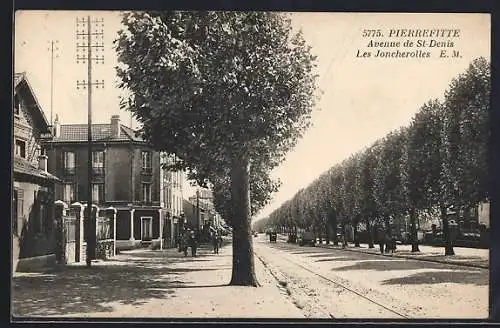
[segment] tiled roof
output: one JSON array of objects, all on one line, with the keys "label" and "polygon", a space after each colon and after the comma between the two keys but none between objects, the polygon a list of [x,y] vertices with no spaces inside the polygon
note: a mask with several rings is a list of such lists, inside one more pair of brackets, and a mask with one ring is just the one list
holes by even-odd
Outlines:
[{"label": "tiled roof", "polygon": [[[143,139],[139,136],[135,136],[135,132],[131,129],[123,125],[120,125],[120,136],[117,138],[111,138],[111,124],[92,124],[92,141],[132,141],[143,142]],[[88,137],[88,124],[69,124],[60,126],[60,133],[59,137],[53,139],[53,142],[86,142]]]},{"label": "tiled roof", "polygon": [[46,117],[44,112],[40,105],[34,92],[33,89],[28,81],[27,76],[25,72],[20,72],[22,73],[14,73],[14,89],[18,86],[21,81],[25,81],[25,83],[28,89],[28,91],[34,103],[34,107],[30,106],[28,107],[33,109],[32,110],[33,114],[40,119],[42,124],[44,125],[43,130],[49,129],[48,128],[50,123],[49,122]]},{"label": "tiled roof", "polygon": [[33,176],[44,179],[51,180],[59,180],[57,177],[51,174],[40,169],[25,159],[20,157],[14,157],[14,164],[13,169],[15,173],[19,173]]}]

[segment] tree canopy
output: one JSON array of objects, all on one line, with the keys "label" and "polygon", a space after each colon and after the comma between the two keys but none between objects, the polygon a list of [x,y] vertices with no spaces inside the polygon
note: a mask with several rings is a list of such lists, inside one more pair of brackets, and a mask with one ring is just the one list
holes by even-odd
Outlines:
[{"label": "tree canopy", "polygon": [[294,32],[288,14],[273,12],[167,12],[150,11],[125,13],[122,22],[126,28],[119,32],[116,47],[120,64],[117,69],[121,87],[131,92],[122,101],[122,107],[130,111],[142,125],[141,134],[156,149],[175,154],[180,160],[170,168],[185,169],[201,186],[210,180],[215,190],[217,207],[230,221],[233,227],[233,284],[257,285],[254,272],[250,216],[267,202],[270,194],[278,185],[268,177],[269,171],[283,161],[287,152],[291,149],[309,126],[311,113],[316,101],[316,89],[315,59],[300,32]]},{"label": "tree canopy", "polygon": [[[382,222],[392,218],[410,215],[412,226],[415,226],[415,213],[420,212],[431,214],[441,211],[441,218],[446,217],[446,210],[452,206],[458,211],[476,206],[481,202],[489,199],[489,172],[488,161],[490,94],[491,90],[490,73],[490,64],[485,58],[479,58],[472,61],[466,70],[451,81],[442,101],[434,99],[430,100],[419,108],[409,125],[391,132],[361,152],[334,166],[312,183],[293,197],[291,202],[285,203],[268,217],[263,220],[270,226],[281,221],[280,215],[292,215],[291,221],[306,227],[310,220],[303,215],[313,215],[294,210],[294,204],[305,202],[315,202],[309,197],[329,198],[318,203],[322,206],[315,211],[336,213],[337,223],[347,221],[354,226],[361,220],[367,222]],[[322,184],[322,189],[327,191],[328,195],[314,193],[318,184]],[[416,243],[417,234],[413,228],[413,242]],[[287,212],[286,207],[292,208]]]}]

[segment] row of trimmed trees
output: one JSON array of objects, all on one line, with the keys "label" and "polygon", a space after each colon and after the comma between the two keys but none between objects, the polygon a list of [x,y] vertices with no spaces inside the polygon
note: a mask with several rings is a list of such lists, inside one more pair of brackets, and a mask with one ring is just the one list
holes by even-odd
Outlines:
[{"label": "row of trimmed trees", "polygon": [[[326,233],[327,239],[329,230],[336,237],[337,226],[353,225],[355,237],[359,223],[364,222],[369,229],[377,222],[383,222],[390,235],[389,220],[406,215],[410,217],[412,251],[418,251],[416,219],[419,214],[439,209],[446,243],[445,254],[454,254],[448,227],[447,211],[451,206],[456,210],[471,208],[488,199],[488,157],[490,94],[490,64],[485,58],[478,58],[471,63],[466,71],[453,79],[442,101],[432,100],[423,105],[414,116],[410,125],[390,133],[367,148],[331,168],[272,213],[257,225],[271,226],[289,229],[306,229]],[[368,242],[373,248],[373,234]]]}]

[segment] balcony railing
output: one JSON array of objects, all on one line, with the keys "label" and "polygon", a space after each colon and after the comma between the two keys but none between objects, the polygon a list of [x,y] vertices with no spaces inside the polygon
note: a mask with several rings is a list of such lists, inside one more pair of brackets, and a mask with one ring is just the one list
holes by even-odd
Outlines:
[{"label": "balcony railing", "polygon": [[92,173],[94,176],[99,175],[104,175],[104,167],[92,167]]},{"label": "balcony railing", "polygon": [[140,200],[142,201],[134,201],[133,203],[134,205],[149,206],[160,206],[160,202],[158,201],[146,201]]},{"label": "balcony railing", "polygon": [[152,175],[152,167],[142,167],[141,172],[141,174],[148,175]]},{"label": "balcony railing", "polygon": [[63,170],[64,175],[74,175],[76,170],[75,171],[75,167],[65,167]]}]

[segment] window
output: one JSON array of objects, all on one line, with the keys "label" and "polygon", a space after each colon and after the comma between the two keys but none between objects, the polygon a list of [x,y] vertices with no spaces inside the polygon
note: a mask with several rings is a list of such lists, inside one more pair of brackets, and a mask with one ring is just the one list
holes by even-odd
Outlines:
[{"label": "window", "polygon": [[70,203],[74,201],[75,199],[75,189],[74,184],[66,183],[67,184],[63,184],[63,201],[67,203]]},{"label": "window", "polygon": [[75,153],[73,152],[68,151],[63,153],[63,160],[64,170],[66,174],[74,174],[75,172]]},{"label": "window", "polygon": [[149,183],[143,183],[142,186],[142,200],[145,202],[151,202],[151,184]]},{"label": "window", "polygon": [[21,140],[16,140],[15,143],[15,155],[19,157],[26,158],[26,142]]},{"label": "window", "polygon": [[92,162],[92,166],[94,174],[98,174],[100,175],[104,174],[104,151],[94,151],[93,153]]},{"label": "window", "polygon": [[35,233],[43,234],[48,232],[49,224],[50,224],[49,219],[48,213],[49,209],[48,204],[49,200],[48,199],[48,192],[41,190],[37,191],[34,191],[34,206],[33,206],[35,213],[34,222],[34,227]]},{"label": "window", "polygon": [[16,115],[20,115],[21,102],[19,97],[20,96],[16,94],[14,97],[14,114]]},{"label": "window", "polygon": [[92,196],[93,202],[98,203],[100,203],[104,201],[104,184],[100,183],[98,184],[93,184],[92,187]]},{"label": "window", "polygon": [[152,163],[151,152],[147,151],[143,151],[142,154],[142,172],[144,173],[151,174],[152,172]]}]

